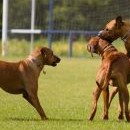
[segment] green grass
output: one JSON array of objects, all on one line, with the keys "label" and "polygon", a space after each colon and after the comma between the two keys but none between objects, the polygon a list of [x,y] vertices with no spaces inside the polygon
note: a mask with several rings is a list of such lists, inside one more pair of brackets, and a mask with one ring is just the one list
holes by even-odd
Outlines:
[{"label": "green grass", "polygon": [[[8,48],[7,50],[8,56],[14,56],[12,57],[22,56],[20,55],[24,56],[28,55],[30,52],[30,41],[28,41],[24,39],[17,39],[13,38],[15,39],[9,39],[8,41],[7,48]],[[89,57],[90,55],[87,51],[86,47],[87,45],[87,40],[84,38],[80,38],[79,40],[73,41],[73,47],[72,51],[73,53],[73,57]],[[52,48],[55,53],[60,56],[64,56],[64,57],[68,56],[69,45],[68,40],[69,39],[60,39],[62,40],[53,41],[52,44]],[[46,47],[48,46],[48,42],[46,38],[42,38],[42,37],[39,39],[34,41],[33,47],[40,46],[38,45],[42,46],[46,46]],[[124,52],[125,52],[125,48],[122,41],[119,39],[114,42],[113,43],[118,50]],[[0,54],[1,52],[1,46],[0,47]],[[1,44],[1,40],[0,43]]]},{"label": "green grass", "polygon": [[[95,81],[95,75],[100,63],[100,60],[96,58],[68,58],[62,58],[61,63],[56,67],[50,67],[46,66],[44,70],[47,72],[45,76],[42,72],[39,79],[39,98],[42,105],[49,119],[49,120],[45,121],[41,121],[40,118],[35,109],[24,100],[21,95],[13,95],[3,92],[5,91],[0,90],[0,128],[3,130],[25,130],[23,129],[30,130],[98,130],[96,129],[103,130],[123,130],[130,129],[130,124],[125,121],[127,120],[121,121],[117,121],[118,111],[117,112],[118,104],[118,96],[116,96],[112,103],[109,113],[109,121],[103,121],[102,118],[103,111],[102,104],[102,95],[98,103],[98,107],[96,115],[94,121],[88,121],[87,118],[89,117],[91,110],[92,96],[92,92],[94,87]],[[0,58],[7,60],[16,60],[21,59],[24,57],[14,58]]]}]

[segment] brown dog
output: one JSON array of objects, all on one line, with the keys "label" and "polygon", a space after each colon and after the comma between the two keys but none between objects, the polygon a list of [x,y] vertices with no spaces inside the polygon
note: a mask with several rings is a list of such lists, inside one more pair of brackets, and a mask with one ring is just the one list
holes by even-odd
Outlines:
[{"label": "brown dog", "polygon": [[[127,87],[127,78],[129,73],[130,75],[130,65],[129,58],[124,54],[120,52],[118,52],[116,48],[106,41],[101,39],[98,37],[94,37],[90,39],[90,40],[87,47],[89,52],[94,53],[100,54],[102,58],[102,62],[99,71],[97,72],[96,81],[96,87],[93,93],[93,105],[92,112],[89,119],[92,120],[93,120],[94,117],[96,112],[97,106],[97,102],[101,92],[103,92],[104,102],[104,112],[103,119],[108,119],[108,107],[109,95],[109,91],[108,87],[110,79],[115,83],[119,90],[119,97],[122,98],[125,105],[125,114],[127,121],[130,121],[130,119],[128,109],[129,97],[129,93]],[[122,68],[124,69],[121,69]]]},{"label": "brown dog", "polygon": [[[129,58],[130,56],[130,23],[127,21],[122,20],[122,18],[123,17],[119,16],[115,19],[114,19],[107,23],[105,28],[103,28],[105,29],[99,32],[99,37],[101,37],[101,38],[109,41],[112,42],[118,38],[120,37],[124,42],[127,53],[126,53]],[[118,91],[118,88],[116,87],[114,87],[112,92],[110,96],[110,100],[109,105],[110,106],[112,100]],[[123,106],[119,106],[121,107],[119,108],[123,108]],[[123,105],[123,103],[121,104]]]},{"label": "brown dog", "polygon": [[55,66],[60,62],[60,58],[59,58],[55,55],[53,53],[51,49],[44,47],[37,47],[27,59],[17,62],[12,62],[0,61],[0,87],[7,92],[13,94],[23,94],[23,96],[38,112],[41,117],[41,119],[47,119],[46,115],[45,115],[44,111],[41,106],[37,95],[38,87],[38,80],[40,73],[45,65]]},{"label": "brown dog", "polygon": [[127,51],[127,54],[130,58],[130,23],[127,21],[122,20],[122,18],[123,17],[119,16],[117,18],[112,20],[108,23],[106,25],[105,29],[99,32],[99,37],[105,40],[112,42],[118,38],[120,37],[124,42],[125,43],[125,47]]}]

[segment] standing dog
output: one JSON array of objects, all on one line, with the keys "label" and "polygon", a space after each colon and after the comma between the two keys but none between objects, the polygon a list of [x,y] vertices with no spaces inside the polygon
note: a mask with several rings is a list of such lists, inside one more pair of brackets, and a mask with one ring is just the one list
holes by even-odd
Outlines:
[{"label": "standing dog", "polygon": [[[105,29],[99,32],[99,37],[100,37],[105,40],[112,42],[118,38],[120,37],[124,42],[124,43],[127,53],[126,53],[129,58],[130,56],[130,23],[127,21],[122,20],[122,18],[123,17],[119,16],[115,19],[114,19],[107,23],[105,28],[103,28]],[[116,87],[114,87],[110,96],[110,100],[109,105],[110,105],[112,100],[117,92],[118,92],[118,88]],[[120,106],[120,108],[123,108],[123,106]]]},{"label": "standing dog", "polygon": [[7,92],[13,94],[23,94],[23,96],[37,111],[41,117],[41,119],[47,119],[45,113],[40,104],[37,93],[38,91],[38,80],[40,73],[45,65],[55,66],[60,62],[60,58],[59,58],[55,55],[53,53],[51,49],[44,47],[38,47],[33,51],[29,57],[24,60],[22,60],[18,62],[12,62],[0,61],[0,87]]},{"label": "standing dog", "polygon": [[109,81],[112,80],[117,87],[118,87],[119,91],[120,98],[124,100],[123,101],[125,105],[125,115],[128,122],[130,121],[129,113],[128,109],[129,97],[129,93],[127,87],[127,78],[129,73],[130,75],[130,65],[129,58],[124,54],[120,52],[118,52],[116,48],[106,41],[101,39],[98,37],[94,37],[90,39],[90,40],[87,47],[89,52],[94,53],[100,54],[102,58],[102,62],[99,71],[97,72],[96,79],[96,87],[93,93],[93,105],[92,112],[89,119],[92,120],[93,120],[94,117],[96,112],[97,106],[97,102],[100,95],[103,90],[104,104],[104,112],[103,119],[108,119],[108,109],[109,93],[108,84],[109,86]]}]

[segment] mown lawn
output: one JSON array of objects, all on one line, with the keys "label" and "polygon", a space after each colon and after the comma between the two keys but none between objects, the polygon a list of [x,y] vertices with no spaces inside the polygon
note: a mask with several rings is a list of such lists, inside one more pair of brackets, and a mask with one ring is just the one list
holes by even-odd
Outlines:
[{"label": "mown lawn", "polygon": [[[88,121],[87,118],[89,117],[91,110],[92,96],[92,92],[94,87],[95,81],[95,75],[100,63],[100,60],[96,58],[90,59],[92,58],[62,58],[61,62],[56,68],[50,67],[45,67],[46,74],[45,76],[42,72],[39,79],[39,98],[42,105],[49,119],[46,121],[41,121],[40,118],[35,109],[22,98],[22,95],[13,95],[3,92],[5,91],[0,90],[0,126],[1,130],[99,130],[123,130],[130,129],[130,124],[125,121],[127,120],[121,121],[117,121],[118,111],[118,96],[116,96],[112,103],[109,113],[109,121],[103,121],[102,118],[103,111],[102,106],[102,95],[98,104],[98,109],[94,121]],[[12,58],[1,58],[7,60],[18,60],[18,58]]]}]

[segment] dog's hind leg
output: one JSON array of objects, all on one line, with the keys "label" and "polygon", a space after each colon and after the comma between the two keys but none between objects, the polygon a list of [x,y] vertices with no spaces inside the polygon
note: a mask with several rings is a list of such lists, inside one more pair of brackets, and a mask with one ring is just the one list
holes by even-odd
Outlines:
[{"label": "dog's hind leg", "polygon": [[109,97],[109,88],[107,86],[106,90],[104,90],[102,91],[103,95],[104,107],[103,119],[107,120],[108,118],[108,111]]},{"label": "dog's hind leg", "polygon": [[117,93],[118,92],[119,98],[119,103],[118,112],[119,110],[118,119],[120,120],[124,119],[123,114],[123,101],[122,96],[120,92],[121,91],[118,91],[118,86],[115,87],[114,88],[113,86],[112,91],[110,95],[109,106],[109,108],[113,99]]},{"label": "dog's hind leg", "polygon": [[119,98],[119,105],[118,109],[119,113],[118,118],[120,120],[124,119],[123,114],[123,101],[122,96],[120,91],[118,92]]},{"label": "dog's hind leg", "polygon": [[109,108],[113,99],[117,93],[118,91],[118,87],[114,87],[113,86],[112,91],[110,95],[109,106],[108,106]]},{"label": "dog's hind leg", "polygon": [[121,97],[123,100],[125,107],[125,115],[128,122],[130,122],[129,109],[128,111],[129,97],[129,92],[127,86],[127,81],[124,80],[128,78],[124,77],[121,77],[123,76],[119,74],[118,76],[118,80],[119,92],[120,92],[122,97]]},{"label": "dog's hind leg", "polygon": [[89,120],[93,120],[94,117],[97,109],[97,102],[101,93],[101,90],[97,85],[95,89],[93,92],[93,97],[92,110],[91,114],[89,118]]},{"label": "dog's hind leg", "polygon": [[127,86],[125,86],[125,88],[123,90],[123,99],[125,107],[125,115],[128,122],[130,122],[129,109],[128,111],[129,98],[129,94]]}]

